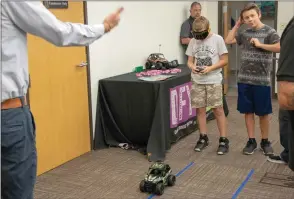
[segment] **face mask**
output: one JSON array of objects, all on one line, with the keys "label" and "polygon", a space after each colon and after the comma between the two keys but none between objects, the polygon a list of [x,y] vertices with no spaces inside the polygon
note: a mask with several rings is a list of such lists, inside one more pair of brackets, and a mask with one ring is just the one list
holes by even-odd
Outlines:
[{"label": "face mask", "polygon": [[198,32],[193,32],[195,31],[192,32],[193,36],[196,40],[204,40],[209,34],[209,30],[204,30],[206,31]]}]

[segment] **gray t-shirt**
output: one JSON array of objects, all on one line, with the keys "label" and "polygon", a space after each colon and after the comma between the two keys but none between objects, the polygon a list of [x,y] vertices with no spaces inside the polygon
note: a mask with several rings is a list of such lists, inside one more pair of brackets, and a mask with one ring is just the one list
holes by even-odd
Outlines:
[{"label": "gray t-shirt", "polygon": [[273,44],[279,42],[280,38],[276,30],[271,27],[267,25],[263,25],[265,26],[258,30],[248,29],[239,32],[236,36],[236,40],[238,45],[240,45],[242,50],[241,55],[241,61],[240,68],[238,72],[238,83],[244,83],[249,84],[256,85],[271,86],[271,75],[273,60],[273,53],[269,51],[263,50],[264,49],[254,47],[250,42],[250,38],[257,38],[261,43],[268,44]]},{"label": "gray t-shirt", "polygon": [[[192,25],[194,20],[191,16],[186,20],[185,20],[181,26],[180,37],[181,38],[193,38],[191,31],[192,31]],[[188,45],[184,44],[182,44],[182,46],[186,52],[186,50]]]},{"label": "gray t-shirt", "polygon": [[[219,35],[213,33],[213,34],[206,39],[202,41],[202,40],[191,39],[191,40],[186,51],[186,55],[195,57],[195,65],[198,66],[210,66],[217,63],[220,59],[220,56],[224,54],[228,53],[228,51],[223,38]],[[199,84],[218,84],[222,83],[223,78],[222,75],[222,68],[219,68],[206,74],[200,75],[202,74],[197,74],[191,73],[191,76],[192,80]]]}]

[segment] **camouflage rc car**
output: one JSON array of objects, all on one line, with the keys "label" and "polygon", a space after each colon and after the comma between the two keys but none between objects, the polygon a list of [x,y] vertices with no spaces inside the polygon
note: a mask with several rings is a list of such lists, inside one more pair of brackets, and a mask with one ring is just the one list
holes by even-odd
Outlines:
[{"label": "camouflage rc car", "polygon": [[176,180],[176,176],[172,174],[172,171],[169,165],[161,162],[156,162],[150,166],[148,172],[145,177],[145,179],[141,181],[140,186],[140,191],[143,192],[153,193],[157,195],[163,195],[165,186],[172,186],[175,184]]},{"label": "camouflage rc car", "polygon": [[163,54],[159,53],[153,53],[151,54],[150,54],[145,65],[146,70],[147,69],[150,69],[154,67],[158,70],[165,69],[175,68],[179,66],[177,59],[170,62],[165,58]]}]

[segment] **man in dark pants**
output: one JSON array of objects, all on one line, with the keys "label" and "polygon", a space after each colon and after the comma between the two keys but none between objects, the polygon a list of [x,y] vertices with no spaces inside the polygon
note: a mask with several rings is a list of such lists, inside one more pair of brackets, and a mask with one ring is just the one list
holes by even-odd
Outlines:
[{"label": "man in dark pants", "polygon": [[281,36],[281,47],[279,61],[279,65],[277,73],[278,91],[278,96],[279,104],[281,108],[287,110],[289,115],[289,126],[290,130],[288,135],[289,145],[289,161],[288,165],[294,172],[294,55],[293,57],[294,51],[294,16],[287,25]]},{"label": "man in dark pants", "polygon": [[284,149],[280,154],[281,155],[272,155],[268,157],[268,161],[275,163],[284,164],[288,164],[289,160],[289,143],[288,145],[289,139],[289,134],[291,133],[290,124],[290,118],[289,111],[287,110],[280,109],[279,112],[279,124],[280,142]]},{"label": "man in dark pants", "polygon": [[1,53],[2,81],[1,104],[1,199],[32,199],[34,186],[36,177],[37,159],[35,136],[35,125],[33,116],[27,104],[25,97],[27,93],[29,79],[27,49],[27,33],[40,37],[58,46],[83,46],[88,45],[100,38],[106,33],[118,25],[122,8],[118,10],[104,19],[103,23],[94,25],[86,25],[59,21],[50,11],[45,8],[41,2],[17,1],[1,1],[1,31],[2,35],[1,39],[2,49]]},{"label": "man in dark pants", "polygon": [[290,169],[293,171],[294,171],[294,110],[290,110],[292,111],[289,111],[290,115],[290,122],[291,120],[290,124],[291,132],[289,138],[289,164],[288,164]]}]

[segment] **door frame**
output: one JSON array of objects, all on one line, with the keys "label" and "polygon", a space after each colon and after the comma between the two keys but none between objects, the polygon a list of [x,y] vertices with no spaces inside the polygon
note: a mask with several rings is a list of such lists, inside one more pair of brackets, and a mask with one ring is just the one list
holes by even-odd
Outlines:
[{"label": "door frame", "polygon": [[[218,1],[218,31],[219,35],[221,35],[225,40],[224,35],[224,22],[223,17],[224,19],[223,10],[223,1]],[[223,72],[223,81],[227,81],[228,84],[228,76],[229,64],[228,62],[226,66],[226,70],[224,67]],[[225,86],[225,82],[223,86],[223,91],[226,96],[227,93],[229,91],[224,88]],[[227,74],[227,79],[225,79],[225,77]],[[227,88],[228,90],[228,87]]]},{"label": "door frame", "polygon": [[[276,68],[279,67],[275,64],[277,63],[275,58],[277,58],[277,53],[273,53],[273,57],[274,57],[273,61],[272,78],[272,97],[276,99],[277,99],[277,95],[275,91],[276,79]],[[274,28],[278,33],[278,1],[275,1],[275,11],[274,24]]]},{"label": "door frame", "polygon": [[[85,46],[86,53],[87,69],[87,80],[88,98],[89,116],[90,134],[90,151],[93,150],[94,145],[93,134],[93,123],[92,106],[92,97],[91,82],[91,78],[90,61],[90,57],[89,46]],[[88,18],[87,5],[87,1],[83,1],[84,15],[84,24],[88,24]]]},{"label": "door frame", "polygon": [[[219,20],[218,27],[218,31],[220,35],[224,37],[224,28],[223,11],[223,2],[225,1],[218,1],[218,22]],[[275,91],[276,73],[276,61],[277,60],[273,59],[272,76],[271,74],[272,78],[271,78],[272,80],[271,84],[272,91],[271,89],[272,97],[276,99],[277,99],[277,95]],[[275,1],[275,14],[276,12],[274,19],[274,27],[273,27],[277,32],[278,25],[277,21],[278,11],[278,1]],[[278,53],[273,53],[273,57],[276,58],[276,54]],[[229,70],[229,65],[228,63],[228,69],[226,70]],[[229,74],[228,77],[229,79]]]},{"label": "door frame", "polygon": [[[90,63],[90,59],[89,46],[85,46],[86,60],[87,64],[86,69],[87,67],[87,81],[88,99],[89,117],[89,124],[90,130],[89,128],[90,138],[90,151],[93,150],[94,143],[93,136],[93,124],[92,107],[92,103],[91,84],[91,76]],[[84,22],[84,24],[88,24],[88,18],[87,5],[87,1],[83,1]],[[29,89],[31,84],[31,80],[29,77],[29,87],[27,93],[27,99],[28,105],[30,108],[30,100]]]}]

